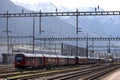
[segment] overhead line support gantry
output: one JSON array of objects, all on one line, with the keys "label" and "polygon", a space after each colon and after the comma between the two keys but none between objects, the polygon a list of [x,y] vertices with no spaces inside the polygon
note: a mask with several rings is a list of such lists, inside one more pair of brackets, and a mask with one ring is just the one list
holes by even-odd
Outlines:
[{"label": "overhead line support gantry", "polygon": [[9,17],[9,18],[12,17],[41,17],[39,16],[44,17],[48,17],[52,16],[50,17],[55,16],[99,16],[112,15],[120,15],[120,11],[77,11],[73,12],[41,12],[27,13],[5,13],[7,14],[3,13],[5,14],[0,14],[0,18],[4,18]]}]

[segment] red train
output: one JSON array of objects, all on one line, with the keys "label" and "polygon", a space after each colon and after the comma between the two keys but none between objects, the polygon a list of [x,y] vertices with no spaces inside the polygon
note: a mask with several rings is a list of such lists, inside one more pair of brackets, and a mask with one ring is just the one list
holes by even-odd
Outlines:
[{"label": "red train", "polygon": [[92,58],[81,57],[69,56],[54,55],[42,54],[36,54],[24,53],[20,53],[22,54],[18,54],[15,56],[15,60],[14,64],[16,68],[26,68],[30,67],[35,68],[44,68],[48,67],[50,68],[56,66],[63,66],[68,65],[83,64],[88,64],[86,63],[91,64],[100,62],[104,62],[105,61],[104,59]]}]

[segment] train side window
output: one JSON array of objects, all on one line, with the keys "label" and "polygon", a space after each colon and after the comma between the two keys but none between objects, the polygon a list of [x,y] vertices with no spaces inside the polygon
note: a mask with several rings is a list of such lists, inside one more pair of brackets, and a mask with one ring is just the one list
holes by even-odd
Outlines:
[{"label": "train side window", "polygon": [[27,59],[28,59],[28,62],[30,62],[29,56]]},{"label": "train side window", "polygon": [[31,63],[33,63],[32,58],[31,56],[29,59],[30,64]]},{"label": "train side window", "polygon": [[35,60],[33,56],[31,59],[32,64],[33,63],[34,63]]},{"label": "train side window", "polygon": [[28,63],[28,59],[29,58],[25,57],[25,62]]},{"label": "train side window", "polygon": [[20,61],[23,60],[23,55],[16,55],[15,59],[16,61]]},{"label": "train side window", "polygon": [[36,60],[37,60],[37,63],[40,63],[40,60],[38,56]]},{"label": "train side window", "polygon": [[48,58],[48,61],[46,62],[50,63],[51,62],[51,58]]},{"label": "train side window", "polygon": [[53,62],[55,63],[55,58],[53,58]]},{"label": "train side window", "polygon": [[38,63],[42,64],[42,58],[40,57],[38,57],[37,60]]}]

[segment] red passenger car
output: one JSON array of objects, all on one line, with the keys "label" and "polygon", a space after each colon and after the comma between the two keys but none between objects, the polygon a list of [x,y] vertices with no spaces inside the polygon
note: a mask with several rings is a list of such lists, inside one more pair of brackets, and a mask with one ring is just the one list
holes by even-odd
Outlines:
[{"label": "red passenger car", "polygon": [[16,68],[20,68],[33,67],[38,67],[41,68],[46,67],[50,66],[48,67],[60,66],[71,65],[75,64],[75,57],[61,56],[62,55],[57,56],[59,55],[53,55],[43,54],[45,55],[41,54],[35,54],[25,53],[21,53],[23,54],[18,54],[15,56],[15,60],[14,64]]},{"label": "red passenger car", "polygon": [[14,64],[16,68],[29,68],[27,67],[32,68],[51,68],[57,66],[73,65],[76,64],[92,64],[101,63],[105,62],[105,59],[94,58],[90,57],[89,58],[83,57],[77,56],[79,57],[71,56],[56,55],[41,54],[36,54],[24,53],[20,53],[15,56],[15,60]]}]

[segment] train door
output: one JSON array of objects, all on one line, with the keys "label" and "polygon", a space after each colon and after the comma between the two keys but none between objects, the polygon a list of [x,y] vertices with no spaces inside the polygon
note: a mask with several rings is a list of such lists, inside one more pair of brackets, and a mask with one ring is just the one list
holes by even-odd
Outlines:
[{"label": "train door", "polygon": [[78,64],[79,64],[79,58],[77,57],[75,57],[75,63]]},{"label": "train door", "polygon": [[39,67],[42,67],[43,63],[42,57],[38,57],[37,59],[37,63]]},{"label": "train door", "polygon": [[57,65],[58,67],[60,63],[59,62],[59,57],[55,58],[57,59]]},{"label": "train door", "polygon": [[44,56],[43,55],[42,64],[44,68],[46,64],[47,59],[46,61],[47,58]]}]

